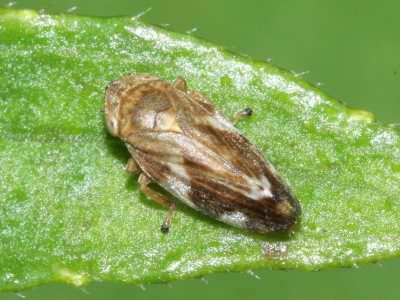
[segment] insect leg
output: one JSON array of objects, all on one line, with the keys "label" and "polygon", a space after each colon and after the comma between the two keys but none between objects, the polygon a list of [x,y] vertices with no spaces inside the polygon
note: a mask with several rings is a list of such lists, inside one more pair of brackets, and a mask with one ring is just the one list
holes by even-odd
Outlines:
[{"label": "insect leg", "polygon": [[138,180],[140,187],[141,190],[144,194],[157,203],[168,209],[167,215],[166,216],[161,226],[161,232],[166,233],[168,233],[171,223],[171,221],[176,209],[175,203],[171,201],[165,196],[155,191],[149,187],[149,185],[152,181],[151,180],[148,176],[143,173],[141,173]]},{"label": "insect leg", "polygon": [[233,117],[233,123],[235,124],[239,122],[239,121],[252,115],[253,113],[252,109],[248,107],[244,109],[235,113]]},{"label": "insect leg", "polygon": [[184,78],[180,77],[177,77],[173,84],[173,88],[174,87],[184,92],[188,91],[187,90],[187,84]]},{"label": "insect leg", "polygon": [[140,169],[139,167],[133,158],[129,158],[126,166],[126,170],[129,174],[134,175],[140,173]]}]

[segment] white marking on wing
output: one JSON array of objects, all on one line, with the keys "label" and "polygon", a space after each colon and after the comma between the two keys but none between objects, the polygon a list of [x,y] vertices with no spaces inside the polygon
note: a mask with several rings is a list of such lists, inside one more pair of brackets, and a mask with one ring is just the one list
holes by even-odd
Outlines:
[{"label": "white marking on wing", "polygon": [[246,228],[247,226],[248,216],[241,212],[237,211],[238,212],[227,212],[218,217],[219,220],[230,225],[242,228]]},{"label": "white marking on wing", "polygon": [[233,132],[238,133],[238,131],[236,127],[234,127],[234,125],[223,116],[218,113],[215,113],[213,116],[208,118],[207,120],[208,124],[215,128],[222,130],[230,131]]},{"label": "white marking on wing", "polygon": [[172,175],[168,175],[165,183],[161,183],[163,187],[185,204],[192,208],[197,209],[195,205],[191,200],[189,196],[191,189],[190,184],[189,186],[190,179],[183,165],[183,160],[181,164],[173,163],[169,163],[168,166],[171,171]]},{"label": "white marking on wing", "polygon": [[265,198],[270,198],[274,197],[271,191],[271,185],[267,178],[263,176],[261,179],[255,178],[247,177],[247,181],[249,186],[251,189],[249,193],[248,194],[249,198],[258,201]]}]

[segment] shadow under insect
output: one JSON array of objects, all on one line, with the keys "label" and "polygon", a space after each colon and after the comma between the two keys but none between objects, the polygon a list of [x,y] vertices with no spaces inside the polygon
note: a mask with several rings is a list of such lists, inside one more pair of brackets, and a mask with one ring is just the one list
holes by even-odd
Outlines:
[{"label": "shadow under insect", "polygon": [[125,144],[119,139],[116,138],[110,135],[107,130],[105,126],[103,131],[104,135],[104,142],[109,153],[124,165],[126,165],[127,162],[130,157],[130,155],[126,148]]}]

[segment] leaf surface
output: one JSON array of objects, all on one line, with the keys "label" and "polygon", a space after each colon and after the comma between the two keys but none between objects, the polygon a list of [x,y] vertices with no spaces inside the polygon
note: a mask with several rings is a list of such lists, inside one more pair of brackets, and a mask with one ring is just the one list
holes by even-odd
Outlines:
[{"label": "leaf surface", "polygon": [[[400,140],[398,128],[373,121],[372,114],[351,109],[285,71],[264,62],[258,62],[229,53],[213,44],[144,24],[132,18],[94,18],[65,15],[41,15],[35,12],[1,9],[0,17],[0,290],[17,290],[49,282],[59,281],[80,285],[93,280],[107,280],[140,283],[164,281],[200,276],[215,272],[242,270],[261,267],[310,270],[334,266],[346,266],[396,256],[400,251]],[[128,73],[150,73],[170,81],[180,75],[187,79],[190,88],[208,95],[227,116],[245,107],[252,107],[255,113],[251,118],[238,124],[241,130],[273,163],[289,184],[303,207],[302,221],[292,234],[261,236],[233,228],[202,216],[180,204],[170,234],[164,235],[158,230],[166,212],[138,192],[137,178],[128,176],[123,169],[129,156],[123,144],[106,133],[102,111],[104,90],[108,83]]]}]

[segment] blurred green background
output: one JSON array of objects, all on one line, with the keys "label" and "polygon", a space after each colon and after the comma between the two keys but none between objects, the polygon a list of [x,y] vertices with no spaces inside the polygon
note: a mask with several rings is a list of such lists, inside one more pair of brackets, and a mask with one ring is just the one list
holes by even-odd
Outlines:
[{"label": "blurred green background", "polygon": [[[301,1],[277,0],[271,1],[254,0],[240,1],[204,0],[198,1],[168,0],[99,0],[95,1],[61,0],[18,0],[14,2],[0,0],[0,7],[32,8],[51,13],[69,13],[101,16],[136,15],[151,8],[142,18],[145,22],[162,25],[171,30],[188,33],[204,38],[229,49],[262,60],[266,60],[292,71],[306,80],[319,86],[330,95],[345,102],[351,106],[374,112],[380,121],[398,123],[400,108],[400,1],[331,1],[305,0]],[[245,298],[272,299],[400,299],[400,287],[398,283],[400,258],[377,264],[344,269],[335,269],[316,272],[280,271],[259,270],[254,272],[238,274],[219,274],[200,279],[145,286],[131,286],[114,283],[95,283],[81,289],[63,285],[51,285],[26,291],[0,295],[0,299],[113,299],[206,299],[241,299]]]}]

